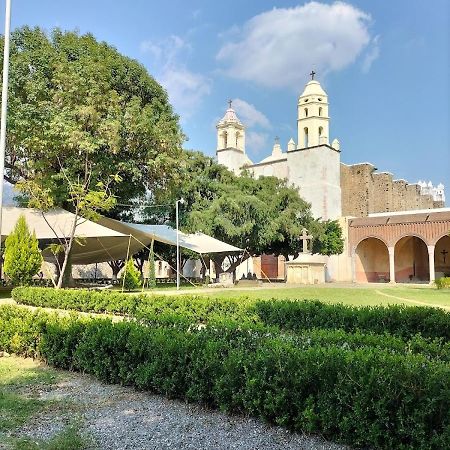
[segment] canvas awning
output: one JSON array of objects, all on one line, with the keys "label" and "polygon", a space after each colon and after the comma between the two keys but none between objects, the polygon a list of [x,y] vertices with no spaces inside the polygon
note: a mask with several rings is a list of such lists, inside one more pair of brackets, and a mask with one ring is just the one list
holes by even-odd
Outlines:
[{"label": "canvas awning", "polygon": [[[108,227],[126,234],[130,234],[140,241],[151,239],[174,246],[176,245],[176,229],[166,225],[153,225],[130,223],[120,222],[113,219],[101,218],[99,222]],[[219,253],[231,253],[242,252],[242,249],[226,243],[200,232],[188,234],[179,231],[179,246],[200,254]]]},{"label": "canvas awning", "polygon": [[[81,218],[78,222],[75,233],[76,239],[74,243],[71,255],[72,264],[88,264],[126,258],[128,251],[128,245],[130,245],[130,255],[137,252],[150,242],[152,238],[146,238],[140,243],[126,234],[85,219]],[[4,207],[2,219],[2,241],[11,233],[20,216],[24,216],[30,231],[35,232],[36,237],[44,248],[51,243],[57,243],[62,239],[67,239],[70,235],[74,217],[73,213],[60,209],[56,209],[43,213],[39,210],[29,208],[9,207]],[[54,262],[54,255],[47,249],[43,251],[44,260]]]}]

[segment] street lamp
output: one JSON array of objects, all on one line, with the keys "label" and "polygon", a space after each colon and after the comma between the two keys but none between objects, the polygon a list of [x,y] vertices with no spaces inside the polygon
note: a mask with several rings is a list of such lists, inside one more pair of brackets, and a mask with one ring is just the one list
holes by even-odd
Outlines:
[{"label": "street lamp", "polygon": [[[6,135],[7,102],[8,96],[8,84],[9,62],[10,31],[11,0],[6,0],[5,23],[4,48],[3,71],[1,104],[0,131],[0,249],[1,247],[2,223],[3,193],[5,159]],[[0,279],[1,277],[1,265],[2,263],[0,259]]]},{"label": "street lamp", "polygon": [[176,269],[177,273],[176,280],[176,289],[179,290],[180,286],[180,261],[179,240],[179,204],[183,205],[186,201],[182,198],[178,200],[177,200],[175,205],[176,209]]}]

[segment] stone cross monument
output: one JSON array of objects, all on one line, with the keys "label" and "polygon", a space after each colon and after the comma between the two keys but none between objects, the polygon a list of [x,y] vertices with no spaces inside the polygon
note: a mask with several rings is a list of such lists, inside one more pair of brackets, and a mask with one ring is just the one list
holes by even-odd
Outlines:
[{"label": "stone cross monument", "polygon": [[302,247],[303,245],[302,252],[303,253],[308,253],[308,240],[312,240],[312,236],[307,234],[309,233],[308,232],[305,227],[302,230],[302,234],[300,238],[300,239],[302,242]]}]

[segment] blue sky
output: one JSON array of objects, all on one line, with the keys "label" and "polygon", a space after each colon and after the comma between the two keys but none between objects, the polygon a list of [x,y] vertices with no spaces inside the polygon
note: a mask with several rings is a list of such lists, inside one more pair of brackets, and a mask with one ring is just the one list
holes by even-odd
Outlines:
[{"label": "blue sky", "polygon": [[255,163],[270,153],[275,135],[279,137],[284,150],[290,137],[296,138],[296,100],[313,68],[329,96],[331,121],[330,138],[338,137],[341,143],[342,161],[348,163],[370,161],[381,171],[388,171],[411,182],[424,179],[445,183],[450,197],[450,70],[449,66],[450,42],[449,28],[450,4],[448,0],[417,0],[330,2],[259,1],[141,0],[117,1],[95,0],[58,1],[12,0],[12,26],[37,25],[49,30],[55,27],[93,33],[97,38],[113,45],[122,53],[140,61],[167,89],[189,140],[185,146],[214,156],[216,141],[214,123],[225,113],[227,98],[232,98],[241,119],[247,126],[248,154]]}]

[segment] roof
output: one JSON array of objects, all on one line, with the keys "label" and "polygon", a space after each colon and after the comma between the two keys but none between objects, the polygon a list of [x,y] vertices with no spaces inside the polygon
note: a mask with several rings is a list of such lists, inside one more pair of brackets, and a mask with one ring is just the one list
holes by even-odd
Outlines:
[{"label": "roof", "polygon": [[307,83],[303,92],[300,97],[315,95],[327,96],[326,92],[323,89],[320,84],[317,80],[312,80]]},{"label": "roof", "polygon": [[[147,242],[152,239],[170,245],[176,245],[177,235],[176,229],[166,225],[154,225],[120,222],[112,219],[102,218],[101,222],[107,226],[118,230],[124,233],[130,234],[140,241],[146,240]],[[191,234],[187,234],[179,231],[179,245],[182,247],[200,254],[217,253],[226,253],[241,252],[241,249],[221,241],[203,233],[199,232]]]},{"label": "roof", "polygon": [[[115,230],[101,224],[80,217],[75,232],[76,239],[71,254],[71,261],[75,264],[85,264],[108,261],[126,258],[130,245],[129,254],[133,254],[137,252],[150,242],[151,238],[142,244],[130,238],[129,233],[123,233],[119,230]],[[47,247],[51,243],[56,243],[62,239],[69,238],[75,215],[62,209],[54,209],[44,213],[37,209],[13,207],[3,207],[2,239],[10,234],[20,216],[24,216],[30,231],[34,232],[43,247]],[[44,259],[49,262],[54,262],[54,255],[46,248],[43,252]]]},{"label": "roof", "polygon": [[243,125],[242,124],[238,118],[234,109],[230,108],[228,108],[225,113],[224,117],[218,122],[219,125],[227,123],[235,123],[239,125]]}]

